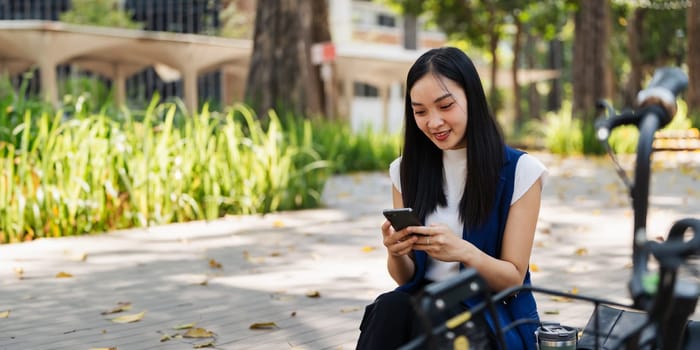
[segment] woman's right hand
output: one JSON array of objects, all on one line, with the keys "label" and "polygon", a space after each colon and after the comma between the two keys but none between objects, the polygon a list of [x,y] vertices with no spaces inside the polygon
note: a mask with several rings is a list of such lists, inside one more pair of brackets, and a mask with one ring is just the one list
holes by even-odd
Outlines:
[{"label": "woman's right hand", "polygon": [[407,229],[404,229],[399,231],[395,231],[388,220],[383,223],[381,227],[383,238],[383,243],[387,249],[390,255],[395,257],[404,256],[410,253],[413,249],[413,245],[416,241],[417,237],[409,233]]}]

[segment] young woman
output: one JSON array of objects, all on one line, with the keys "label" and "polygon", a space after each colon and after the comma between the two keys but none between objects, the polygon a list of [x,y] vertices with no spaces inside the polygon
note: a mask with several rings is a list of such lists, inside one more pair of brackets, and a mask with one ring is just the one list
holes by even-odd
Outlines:
[{"label": "young woman", "polygon": [[[463,268],[475,268],[494,292],[530,282],[529,261],[540,206],[542,183],[546,170],[542,163],[529,155],[506,146],[500,130],[488,107],[480,78],[473,63],[467,55],[457,48],[446,47],[427,51],[413,64],[407,75],[405,105],[405,135],[402,156],[390,164],[390,174],[393,184],[393,204],[395,208],[411,207],[424,224],[395,231],[387,220],[381,227],[384,243],[388,252],[388,272],[400,286],[395,290],[381,295],[365,310],[357,349],[395,349],[422,333],[409,299],[428,284],[455,276]],[[523,291],[511,297],[499,312],[516,319],[526,318],[539,321],[535,300],[531,292]],[[505,333],[508,349],[534,349],[537,324],[531,323]],[[465,300],[463,308],[468,308],[471,300]],[[484,322],[492,324],[488,316]]]}]

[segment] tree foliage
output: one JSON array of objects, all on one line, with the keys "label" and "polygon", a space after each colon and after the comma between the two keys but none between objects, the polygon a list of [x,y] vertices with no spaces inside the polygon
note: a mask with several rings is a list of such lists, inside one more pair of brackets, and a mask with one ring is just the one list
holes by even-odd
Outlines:
[{"label": "tree foliage", "polygon": [[60,20],[64,22],[85,25],[89,25],[138,29],[143,28],[142,24],[132,20],[132,14],[122,8],[118,0],[71,0],[71,10],[65,12],[60,15]]}]

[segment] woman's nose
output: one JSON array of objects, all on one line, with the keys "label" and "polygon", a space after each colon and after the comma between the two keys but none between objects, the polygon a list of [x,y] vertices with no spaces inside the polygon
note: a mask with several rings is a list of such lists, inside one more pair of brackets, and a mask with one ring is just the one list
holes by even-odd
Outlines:
[{"label": "woman's nose", "polygon": [[435,128],[441,126],[444,122],[444,120],[437,114],[432,114],[428,120],[427,125],[430,128]]}]

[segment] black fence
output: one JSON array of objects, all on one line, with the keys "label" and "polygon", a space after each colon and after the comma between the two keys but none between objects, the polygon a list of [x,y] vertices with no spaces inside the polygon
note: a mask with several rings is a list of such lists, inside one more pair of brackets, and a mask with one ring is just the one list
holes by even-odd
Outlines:
[{"label": "black fence", "polygon": [[[200,34],[216,34],[220,28],[219,15],[221,8],[221,0],[126,0],[120,2],[135,22],[141,23],[144,30]],[[176,97],[182,98],[184,88],[182,80],[167,83],[161,79],[151,66],[127,79],[127,97],[131,105],[141,106],[147,104],[156,92],[164,99],[170,99]],[[71,9],[71,0],[0,0],[0,20],[59,20],[61,13]],[[200,103],[206,101],[216,105],[222,100],[221,91],[221,71],[215,71],[198,77],[199,98]],[[40,83],[38,73],[35,68],[33,74],[23,74],[10,78],[17,87],[25,80],[28,85],[27,94],[38,94]],[[65,80],[75,75],[68,66],[58,66],[57,71],[58,81]],[[96,76],[109,88],[112,82]]]}]

